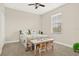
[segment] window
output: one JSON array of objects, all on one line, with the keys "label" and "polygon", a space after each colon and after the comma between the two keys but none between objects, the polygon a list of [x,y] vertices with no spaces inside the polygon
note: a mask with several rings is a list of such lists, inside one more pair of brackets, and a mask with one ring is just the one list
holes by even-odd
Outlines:
[{"label": "window", "polygon": [[61,15],[63,14],[60,13],[58,13],[52,16],[51,17],[51,31],[54,33],[61,33]]}]

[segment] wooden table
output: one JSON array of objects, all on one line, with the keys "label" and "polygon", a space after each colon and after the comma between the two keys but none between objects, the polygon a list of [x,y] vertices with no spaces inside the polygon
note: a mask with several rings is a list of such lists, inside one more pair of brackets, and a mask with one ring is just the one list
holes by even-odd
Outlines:
[{"label": "wooden table", "polygon": [[48,42],[52,41],[53,43],[53,39],[49,38],[45,39],[47,38],[43,39],[38,39],[30,40],[31,43],[34,44],[34,55],[36,55],[36,45],[39,44]]}]

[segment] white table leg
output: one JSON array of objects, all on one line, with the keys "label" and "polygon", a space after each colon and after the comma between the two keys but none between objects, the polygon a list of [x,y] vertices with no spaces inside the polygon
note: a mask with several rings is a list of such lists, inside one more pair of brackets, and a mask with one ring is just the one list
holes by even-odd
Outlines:
[{"label": "white table leg", "polygon": [[34,44],[34,55],[36,55],[36,44]]},{"label": "white table leg", "polygon": [[52,40],[52,50],[54,50],[54,44]]}]

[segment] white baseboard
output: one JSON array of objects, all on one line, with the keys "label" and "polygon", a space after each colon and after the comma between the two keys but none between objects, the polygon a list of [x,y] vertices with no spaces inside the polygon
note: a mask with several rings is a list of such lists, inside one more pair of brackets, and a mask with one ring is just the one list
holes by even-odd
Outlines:
[{"label": "white baseboard", "polygon": [[1,44],[0,45],[0,55],[1,55],[4,44],[5,43]]},{"label": "white baseboard", "polygon": [[20,42],[18,41],[20,40],[16,40],[14,41],[6,41],[5,44],[8,43]]},{"label": "white baseboard", "polygon": [[72,48],[72,45],[66,44],[61,42],[55,41],[54,40],[55,43],[66,46],[67,47]]},{"label": "white baseboard", "polygon": [[1,55],[4,44],[9,43],[19,42],[19,40],[15,40],[17,41],[5,41],[5,43],[1,44],[0,45],[0,55]]}]

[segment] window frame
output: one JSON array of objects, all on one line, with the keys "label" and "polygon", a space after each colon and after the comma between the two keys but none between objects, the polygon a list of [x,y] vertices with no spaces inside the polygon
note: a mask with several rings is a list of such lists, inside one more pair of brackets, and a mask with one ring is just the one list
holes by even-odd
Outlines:
[{"label": "window frame", "polygon": [[[55,32],[53,31],[54,27],[53,25],[57,25],[55,24],[59,25],[56,23],[56,24],[52,21],[54,21],[53,18],[57,16],[63,16],[62,15],[62,13],[55,13],[57,14],[53,14],[51,17],[51,33],[55,34],[59,34],[63,31],[61,31],[61,28],[60,28],[60,32]],[[60,27],[61,27],[62,23],[61,25],[61,17],[59,19]]]}]

